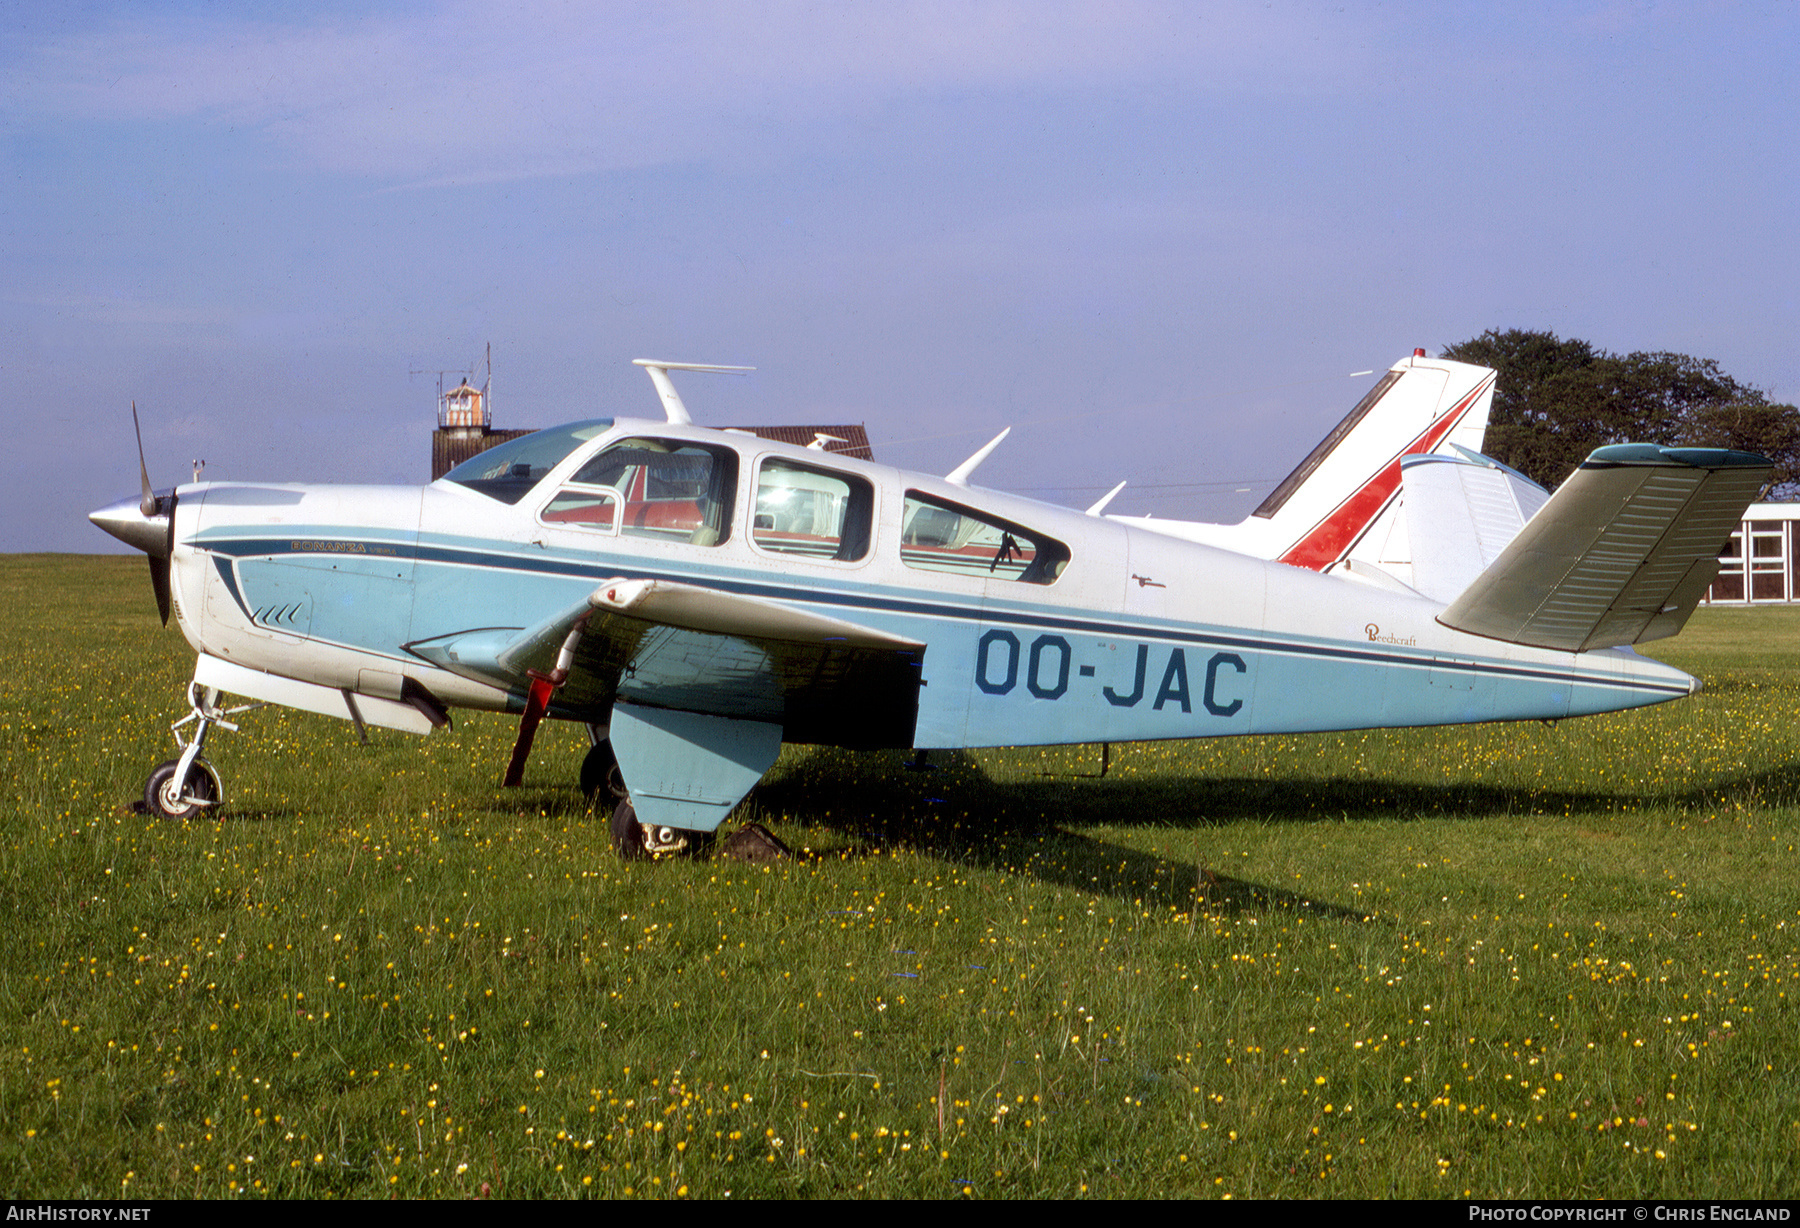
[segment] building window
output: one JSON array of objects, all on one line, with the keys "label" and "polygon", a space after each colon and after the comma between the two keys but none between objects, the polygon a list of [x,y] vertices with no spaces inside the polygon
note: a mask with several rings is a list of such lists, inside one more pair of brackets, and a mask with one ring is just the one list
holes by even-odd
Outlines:
[{"label": "building window", "polygon": [[1783,601],[1787,599],[1786,577],[1787,567],[1786,558],[1785,525],[1783,521],[1748,521],[1750,533],[1750,598],[1755,601]]},{"label": "building window", "polygon": [[1743,601],[1745,596],[1743,533],[1741,529],[1734,531],[1720,552],[1720,569],[1710,589],[1711,601]]}]

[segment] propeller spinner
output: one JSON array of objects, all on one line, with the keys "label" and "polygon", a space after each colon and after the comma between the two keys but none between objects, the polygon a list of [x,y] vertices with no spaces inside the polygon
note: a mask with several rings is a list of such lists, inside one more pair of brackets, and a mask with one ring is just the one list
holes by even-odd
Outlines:
[{"label": "propeller spinner", "polygon": [[177,497],[173,489],[157,492],[152,489],[145,462],[137,411],[133,400],[132,411],[140,462],[141,495],[136,498],[127,497],[89,514],[90,521],[109,534],[147,555],[159,614],[163,625],[167,625],[171,607],[170,573],[174,534],[174,515]]}]

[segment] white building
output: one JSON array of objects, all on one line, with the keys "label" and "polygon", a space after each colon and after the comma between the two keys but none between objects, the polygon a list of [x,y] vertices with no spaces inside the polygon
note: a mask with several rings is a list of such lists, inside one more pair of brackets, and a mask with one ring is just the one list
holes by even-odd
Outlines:
[{"label": "white building", "polygon": [[1713,604],[1756,604],[1800,602],[1800,573],[1796,566],[1800,550],[1800,502],[1752,504],[1722,553],[1720,570],[1704,600]]}]

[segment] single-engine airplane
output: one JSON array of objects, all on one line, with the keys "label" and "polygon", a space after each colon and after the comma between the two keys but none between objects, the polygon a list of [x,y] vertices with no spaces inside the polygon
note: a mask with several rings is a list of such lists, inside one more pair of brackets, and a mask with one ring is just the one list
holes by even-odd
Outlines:
[{"label": "single-engine airplane", "polygon": [[1742,452],[1629,444],[1599,448],[1553,495],[1479,453],[1493,373],[1416,353],[1400,361],[1243,526],[1207,526],[1079,513],[970,484],[992,443],[944,478],[694,425],[668,373],[723,368],[645,360],[666,420],[588,419],[516,439],[480,454],[425,488],[200,482],[152,492],[139,441],[141,494],[91,514],[96,525],[146,553],[163,622],[171,613],[198,654],[179,757],[157,767],[146,784],[145,806],[170,818],[206,813],[224,794],[203,749],[212,726],[231,727],[225,693],[419,734],[448,723],[455,707],[515,713],[521,720],[505,783],[518,784],[541,719],[584,722],[594,743],[581,770],[584,790],[614,794],[613,839],[624,855],[670,853],[701,844],[773,764],[784,741],[858,748],[951,748],[1123,741],[1566,717],[1645,705],[1695,693],[1698,681],[1629,647],[1679,631],[1718,569],[1717,553],[1771,471],[1765,458]]}]

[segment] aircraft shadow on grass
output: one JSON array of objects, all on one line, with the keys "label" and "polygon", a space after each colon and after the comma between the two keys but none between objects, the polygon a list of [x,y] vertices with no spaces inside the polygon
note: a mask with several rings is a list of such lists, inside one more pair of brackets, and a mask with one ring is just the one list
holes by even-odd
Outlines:
[{"label": "aircraft shadow on grass", "polygon": [[1384,820],[1409,822],[1522,814],[1589,816],[1659,807],[1691,811],[1800,804],[1800,763],[1747,774],[1706,787],[1661,793],[1629,789],[1537,789],[1466,783],[1438,785],[1384,779],[1132,778],[1101,774],[1097,750],[1084,768],[1031,779],[998,782],[967,752],[937,753],[928,771],[905,771],[892,755],[819,750],[787,771],[773,773],[750,799],[756,814],[800,816],[851,836],[872,854],[903,844],[963,864],[1023,874],[1068,889],[1187,911],[1199,897],[1204,911],[1229,913],[1298,909],[1349,920],[1370,920],[1367,913],[1279,888],[1224,876],[1206,866],[1204,846],[1196,842],[1193,861],[1170,859],[1108,843],[1078,829],[1105,826],[1149,826],[1198,833],[1238,822],[1297,823]]},{"label": "aircraft shadow on grass", "polygon": [[1240,778],[1142,780],[1100,774],[1098,754],[1083,768],[1026,780],[995,781],[969,752],[938,752],[925,771],[906,771],[893,755],[822,750],[764,782],[749,802],[755,814],[800,816],[850,836],[871,855],[901,845],[966,865],[1020,874],[1069,890],[1139,902],[1147,908],[1232,913],[1293,909],[1346,920],[1371,920],[1369,913],[1280,888],[1220,874],[1205,864],[1205,850],[1196,842],[1194,860],[1173,859],[1112,844],[1078,829],[1103,826],[1150,826],[1196,833],[1240,821],[1301,822],[1382,817],[1421,818],[1550,808],[1601,811],[1619,806],[1617,795],[1561,792],[1550,794],[1471,786],[1438,787],[1357,780],[1274,781]]},{"label": "aircraft shadow on grass", "polygon": [[[1345,920],[1371,921],[1369,913],[1281,888],[1224,875],[1207,866],[1201,832],[1246,821],[1269,824],[1382,820],[1410,822],[1532,813],[1583,816],[1662,806],[1699,811],[1800,804],[1800,763],[1749,773],[1709,787],[1660,794],[1624,789],[1530,789],[1463,783],[1436,785],[1382,779],[1142,778],[1102,772],[1098,750],[1060,771],[1020,780],[995,781],[974,753],[937,751],[920,770],[908,770],[905,753],[816,749],[773,772],[740,809],[738,818],[812,822],[848,840],[834,856],[878,856],[901,846],[962,865],[1020,875],[1067,890],[1137,902],[1148,908],[1226,914],[1295,910]],[[520,804],[548,816],[603,822],[607,816],[565,785],[497,795],[488,811],[516,815]],[[1109,843],[1080,828],[1150,826],[1195,834],[1194,860],[1173,859]],[[281,807],[231,813],[232,822],[280,822],[299,812]]]}]

